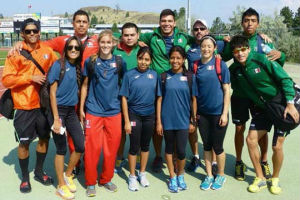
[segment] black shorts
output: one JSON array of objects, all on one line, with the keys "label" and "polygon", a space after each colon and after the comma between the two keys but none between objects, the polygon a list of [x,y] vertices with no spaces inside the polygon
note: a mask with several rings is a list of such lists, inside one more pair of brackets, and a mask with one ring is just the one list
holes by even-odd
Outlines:
[{"label": "black shorts", "polygon": [[[253,112],[251,123],[249,129],[252,130],[265,130],[268,132],[270,132],[271,128],[272,128],[273,124],[269,118],[268,117],[267,113],[262,109],[260,109],[256,108],[254,114]],[[274,133],[272,142],[272,146],[276,146],[278,136],[279,137],[285,137],[291,132],[289,131],[285,131],[287,132],[282,131],[279,129],[275,127],[274,128]]]},{"label": "black shorts", "polygon": [[50,136],[50,127],[47,119],[40,109],[33,109],[31,110],[17,110],[16,109],[13,123],[14,125],[15,131],[16,141],[22,144],[28,144],[36,138],[37,136],[42,139],[48,139]]},{"label": "black shorts", "polygon": [[252,115],[253,111],[253,109],[254,105],[250,99],[246,98],[234,96],[231,96],[231,104],[232,122],[236,125],[241,125],[246,123],[249,119],[249,109]]}]

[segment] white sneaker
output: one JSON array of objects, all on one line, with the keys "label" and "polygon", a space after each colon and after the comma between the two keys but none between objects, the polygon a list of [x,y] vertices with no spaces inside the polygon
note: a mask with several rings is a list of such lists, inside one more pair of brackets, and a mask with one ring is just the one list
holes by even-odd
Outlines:
[{"label": "white sneaker", "polygon": [[128,189],[131,191],[137,191],[139,190],[138,186],[137,177],[135,176],[129,175],[128,182]]},{"label": "white sneaker", "polygon": [[140,183],[143,187],[148,187],[150,184],[147,178],[146,177],[146,172],[140,172],[138,176],[138,179]]}]

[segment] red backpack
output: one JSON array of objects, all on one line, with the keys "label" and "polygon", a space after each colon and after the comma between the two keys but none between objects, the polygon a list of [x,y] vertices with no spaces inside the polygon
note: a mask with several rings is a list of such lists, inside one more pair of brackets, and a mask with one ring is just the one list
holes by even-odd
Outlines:
[{"label": "red backpack", "polygon": [[[221,66],[221,58],[217,57],[215,57],[215,70],[217,75],[220,82],[221,84],[222,82],[222,76],[221,71],[222,73]],[[194,61],[193,66],[193,73],[196,74],[199,62],[199,60],[195,60],[197,61]]]}]

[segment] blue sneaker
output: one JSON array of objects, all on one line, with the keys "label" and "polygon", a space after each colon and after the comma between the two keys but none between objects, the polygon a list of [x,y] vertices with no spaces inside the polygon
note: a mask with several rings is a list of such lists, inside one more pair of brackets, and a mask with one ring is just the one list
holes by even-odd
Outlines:
[{"label": "blue sneaker", "polygon": [[217,190],[222,188],[226,180],[225,176],[217,175],[214,182],[213,183],[211,187],[213,190]]},{"label": "blue sneaker", "polygon": [[208,190],[210,188],[214,181],[214,177],[213,176],[209,177],[211,176],[206,176],[205,180],[201,183],[200,188],[200,189],[204,190]]},{"label": "blue sneaker", "polygon": [[184,180],[184,175],[182,174],[183,175],[179,175],[177,178],[178,189],[181,190],[187,190],[187,186]]},{"label": "blue sneaker", "polygon": [[177,178],[175,175],[174,177],[169,179],[168,190],[173,193],[177,193],[178,191]]}]

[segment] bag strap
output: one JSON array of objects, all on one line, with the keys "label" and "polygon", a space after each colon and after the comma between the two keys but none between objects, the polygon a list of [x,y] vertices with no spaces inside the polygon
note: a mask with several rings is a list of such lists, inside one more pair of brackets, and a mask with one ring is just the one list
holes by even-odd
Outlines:
[{"label": "bag strap", "polygon": [[[190,71],[186,71],[182,74],[185,76],[187,76],[188,86],[189,86],[190,96],[192,97],[192,91],[193,77],[193,73]],[[192,98],[191,99],[190,106],[191,111],[190,113],[192,118],[194,115],[193,105],[192,102]],[[197,120],[193,118],[192,122],[195,126],[196,121]]]},{"label": "bag strap", "polygon": [[116,73],[118,73],[118,77],[119,85],[121,85],[121,79],[123,71],[123,61],[121,56],[115,55],[115,57],[117,68]]},{"label": "bag strap", "polygon": [[84,51],[88,43],[89,37],[88,35],[87,37],[83,44],[83,51]]},{"label": "bag strap", "polygon": [[41,66],[32,56],[29,51],[28,51],[24,49],[23,48],[20,52],[20,54],[26,58],[26,59],[31,60],[40,71],[44,76],[46,74],[44,70]]},{"label": "bag strap", "polygon": [[58,86],[60,85],[64,77],[66,69],[65,65],[62,65],[60,71],[59,77]]},{"label": "bag strap", "polygon": [[[92,61],[91,57],[89,61],[87,64],[87,70],[89,82],[89,84],[94,74],[95,70],[95,64],[96,60]],[[97,83],[99,82],[98,77],[96,80],[96,84]]]},{"label": "bag strap", "polygon": [[222,75],[221,62],[221,58],[217,57],[215,57],[215,68],[217,75],[218,78],[222,86]]}]

